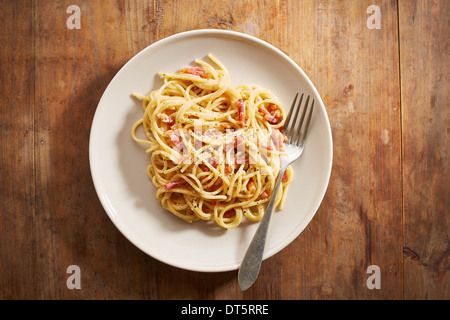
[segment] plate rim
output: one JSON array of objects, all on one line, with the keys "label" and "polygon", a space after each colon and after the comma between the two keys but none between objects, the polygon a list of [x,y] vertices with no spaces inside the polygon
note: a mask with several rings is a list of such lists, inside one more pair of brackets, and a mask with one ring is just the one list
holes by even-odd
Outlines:
[{"label": "plate rim", "polygon": [[232,38],[242,40],[262,46],[275,53],[283,59],[283,62],[287,62],[291,68],[295,69],[307,83],[310,88],[319,100],[319,104],[324,114],[324,118],[329,142],[329,158],[326,178],[324,183],[320,190],[320,199],[311,210],[311,214],[305,222],[305,227],[297,232],[293,232],[287,237],[275,248],[264,254],[263,260],[267,259],[281,251],[294,241],[304,230],[312,220],[316,214],[322,203],[329,185],[333,163],[333,142],[330,122],[327,111],[322,99],[315,86],[306,73],[285,53],[270,43],[255,36],[248,34],[232,30],[216,29],[195,29],[184,31],[170,35],[154,42],[144,48],[127,60],[123,65],[116,73],[105,88],[99,101],[96,107],[91,126],[89,140],[89,165],[92,179],[97,196],[105,212],[114,225],[128,241],[144,253],[157,260],[171,266],[186,270],[201,272],[222,272],[235,270],[239,267],[240,263],[232,263],[209,266],[203,266],[192,263],[188,266],[156,256],[150,253],[140,245],[139,241],[135,241],[132,236],[127,227],[119,223],[114,212],[114,208],[109,201],[100,191],[104,190],[100,186],[99,178],[96,178],[96,172],[93,168],[93,161],[94,153],[92,149],[96,124],[99,120],[100,107],[105,99],[113,84],[127,69],[132,64],[142,56],[149,54],[152,50],[156,50],[173,41],[191,36],[216,36]]}]

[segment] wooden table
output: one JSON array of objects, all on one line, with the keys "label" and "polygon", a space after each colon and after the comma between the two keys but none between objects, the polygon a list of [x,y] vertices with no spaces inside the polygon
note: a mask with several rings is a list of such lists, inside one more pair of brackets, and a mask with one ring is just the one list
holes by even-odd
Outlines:
[{"label": "wooden table", "polygon": [[[0,178],[0,299],[370,299],[450,299],[449,270],[450,256],[449,233],[449,149],[450,49],[449,32],[450,2],[446,0],[427,1],[423,0],[272,1],[216,0],[211,1],[63,0],[0,0]],[[95,192],[89,168],[88,147],[92,119],[102,93],[121,66],[140,50],[160,39],[182,31],[203,28],[219,28],[244,32],[271,43],[289,55],[310,77],[324,101],[331,123],[334,147],[333,169],[327,193],[314,219],[292,244],[263,263],[258,281],[247,292],[238,289],[237,271],[214,273],[191,272],[166,265],[141,252],[121,234],[106,215]],[[80,267],[81,289],[67,287],[72,271],[67,270],[71,264]]]}]

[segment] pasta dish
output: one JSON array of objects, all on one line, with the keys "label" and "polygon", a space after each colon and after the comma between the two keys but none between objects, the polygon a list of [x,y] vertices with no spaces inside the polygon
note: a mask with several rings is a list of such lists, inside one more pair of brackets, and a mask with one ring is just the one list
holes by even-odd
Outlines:
[{"label": "pasta dish", "polygon": [[[164,82],[160,88],[151,92],[148,96],[134,94],[135,98],[141,99],[144,112],[142,118],[135,123],[131,131],[132,138],[138,143],[146,145],[150,158],[147,174],[157,190],[156,197],[163,207],[178,217],[189,222],[200,220],[213,221],[223,228],[229,229],[239,226],[245,218],[251,221],[258,221],[262,219],[266,206],[272,195],[277,176],[280,172],[280,155],[284,154],[285,137],[283,133],[283,127],[286,116],[283,106],[271,92],[255,85],[240,85],[232,88],[229,74],[224,65],[214,55],[208,54],[209,62],[202,60],[195,60],[196,65],[182,68],[176,73],[158,73]],[[292,179],[292,168],[288,167],[282,179],[282,184],[276,196],[275,207],[282,209],[288,185]],[[137,131],[138,127],[144,128],[146,139],[138,137]]]}]

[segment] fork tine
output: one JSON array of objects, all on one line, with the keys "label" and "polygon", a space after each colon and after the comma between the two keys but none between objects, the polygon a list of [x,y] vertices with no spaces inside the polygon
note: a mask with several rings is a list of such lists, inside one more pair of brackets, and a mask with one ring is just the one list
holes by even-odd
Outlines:
[{"label": "fork tine", "polygon": [[[306,121],[305,128],[303,131],[303,133],[298,135],[297,139],[296,144],[298,147],[303,147],[304,144],[306,140],[306,138],[310,124],[313,110],[314,108],[314,104],[315,100],[313,98],[312,103],[310,109],[309,107],[308,117]],[[302,116],[302,120],[301,122],[303,122],[303,118],[306,111],[308,107],[309,97],[308,95],[308,99],[306,103],[305,102],[305,107]],[[300,128],[302,127],[302,123],[300,124]]]},{"label": "fork tine", "polygon": [[290,142],[293,144],[298,145],[298,143],[302,134],[303,122],[305,119],[306,110],[308,109],[310,95],[306,99],[304,106],[299,106],[299,107],[302,111],[298,124],[296,122],[296,129],[292,135],[292,139],[290,139]]},{"label": "fork tine", "polygon": [[301,106],[303,99],[304,95],[302,92],[302,96],[301,94],[300,99],[297,105],[295,105],[296,99],[295,99],[292,107],[289,113],[290,113],[294,114],[294,110],[296,107],[295,115],[293,121],[288,123],[285,127],[288,130],[285,130],[285,134],[288,138],[288,143],[291,143],[292,141],[292,134],[291,134],[293,131],[297,122],[298,114],[300,110],[300,106]]},{"label": "fork tine", "polygon": [[[273,190],[273,194],[266,209],[263,217],[249,246],[239,269],[238,280],[241,291],[247,290],[255,281],[259,273],[264,251],[270,219],[276,200],[277,191],[282,181],[283,173],[290,164],[301,156],[306,137],[311,121],[314,104],[314,96],[306,120],[306,129],[303,123],[309,104],[311,97],[309,94],[303,108],[302,105],[304,94],[301,95],[300,100],[297,105],[298,92],[295,97],[285,122],[284,129],[285,136],[289,139],[286,144],[286,154],[279,157],[281,170]],[[299,122],[297,125],[297,119],[301,108],[302,114]],[[293,122],[292,117],[295,113]],[[296,134],[291,133],[295,130]],[[295,145],[292,143],[295,139]]]},{"label": "fork tine", "polygon": [[290,122],[293,111],[293,110],[295,107],[296,101],[298,97],[298,93],[297,93],[292,103],[291,107],[287,116],[286,121],[284,125],[284,133],[287,134],[287,130],[290,130],[289,125],[290,127]]},{"label": "fork tine", "polygon": [[303,107],[299,106],[300,109],[302,109],[302,113],[298,122],[298,126],[296,130],[295,134],[292,134],[292,139],[290,140],[292,144],[294,144],[298,145],[298,142],[300,139],[302,127],[308,105],[309,103],[310,97],[309,94],[305,102],[303,109],[301,108]]}]

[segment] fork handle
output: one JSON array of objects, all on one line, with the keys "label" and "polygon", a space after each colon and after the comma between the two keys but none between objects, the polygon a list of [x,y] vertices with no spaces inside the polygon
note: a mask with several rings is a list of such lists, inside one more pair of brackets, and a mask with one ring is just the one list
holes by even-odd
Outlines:
[{"label": "fork handle", "polygon": [[247,290],[255,281],[257,279],[262,261],[265,245],[267,236],[268,228],[272,213],[277,193],[280,186],[283,175],[287,168],[287,165],[282,165],[270,200],[268,206],[251,242],[244,257],[238,272],[238,281],[241,291]]}]

